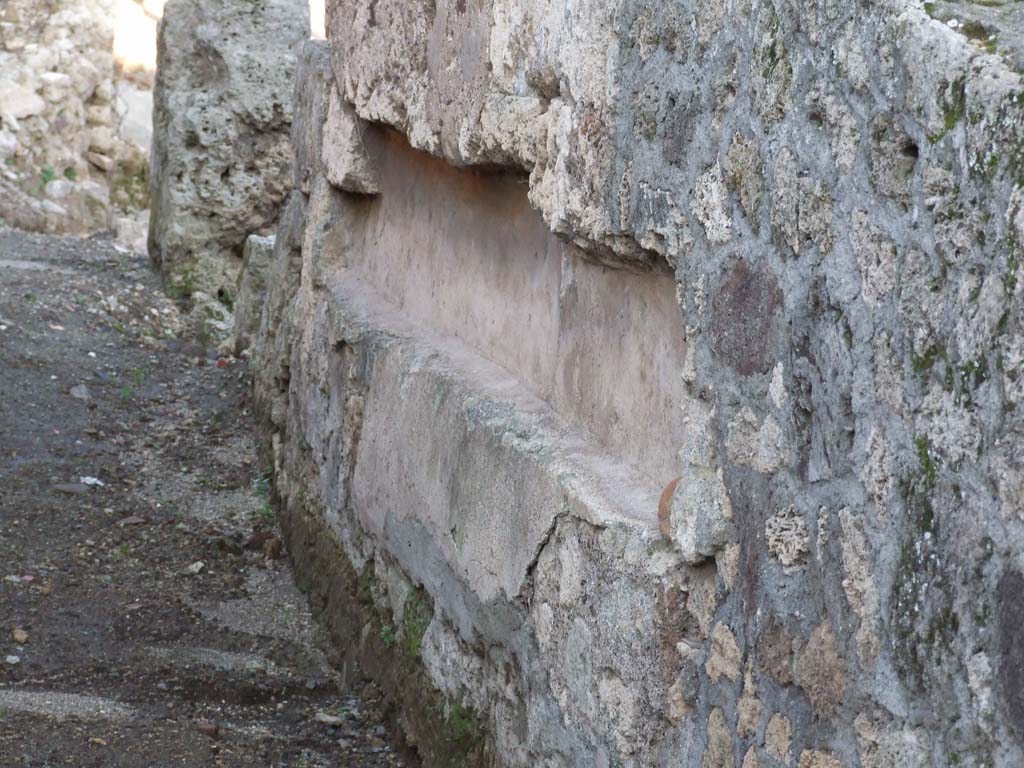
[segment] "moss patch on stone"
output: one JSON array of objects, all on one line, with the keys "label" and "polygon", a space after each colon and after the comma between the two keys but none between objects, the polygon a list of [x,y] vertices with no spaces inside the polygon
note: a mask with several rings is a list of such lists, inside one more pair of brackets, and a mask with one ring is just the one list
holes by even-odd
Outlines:
[{"label": "moss patch on stone", "polygon": [[403,648],[412,658],[419,658],[424,634],[433,616],[433,610],[430,599],[425,590],[421,588],[414,591],[406,600],[403,617],[402,630],[402,640]]},{"label": "moss patch on stone", "polygon": [[941,131],[928,137],[930,143],[935,144],[942,140],[966,115],[966,109],[965,78],[959,77],[950,84],[948,91],[948,96],[944,93],[940,95],[943,119],[943,127]]}]

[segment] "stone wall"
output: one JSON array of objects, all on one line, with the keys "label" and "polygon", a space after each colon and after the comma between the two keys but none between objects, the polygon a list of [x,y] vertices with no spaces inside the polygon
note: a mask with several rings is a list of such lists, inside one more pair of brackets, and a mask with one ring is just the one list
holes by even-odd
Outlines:
[{"label": "stone wall", "polygon": [[148,167],[149,115],[148,90],[119,78],[113,51],[113,0],[6,0],[0,8],[0,164],[0,218],[9,224],[31,230],[82,234],[114,227],[147,206],[146,178]]},{"label": "stone wall", "polygon": [[[407,735],[434,765],[875,768],[886,766],[1015,766],[1024,763],[1024,646],[1018,628],[1024,597],[1021,247],[1024,240],[1024,101],[1012,14],[959,15],[955,3],[706,0],[689,4],[594,0],[571,4],[488,0],[340,2],[328,2],[328,47],[307,47],[298,75],[292,136],[296,179],[274,241],[253,355],[265,444],[296,566],[352,664],[379,675],[399,701]],[[381,655],[418,681],[404,688]]]}]

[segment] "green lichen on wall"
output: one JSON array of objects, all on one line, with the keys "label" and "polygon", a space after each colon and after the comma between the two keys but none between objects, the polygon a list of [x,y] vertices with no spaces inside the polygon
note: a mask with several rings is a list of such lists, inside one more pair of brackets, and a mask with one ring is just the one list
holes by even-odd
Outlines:
[{"label": "green lichen on wall", "polygon": [[936,144],[949,134],[964,117],[967,109],[966,102],[965,87],[966,81],[964,77],[958,77],[949,85],[948,89],[940,93],[939,99],[942,110],[943,126],[941,132],[929,136],[928,139],[931,144]]},{"label": "green lichen on wall", "polygon": [[936,502],[947,489],[940,482],[940,464],[930,440],[922,435],[914,440],[919,465],[900,481],[899,490],[909,522],[900,547],[891,600],[891,618],[893,629],[893,653],[897,668],[910,689],[922,686],[927,665],[941,659],[950,649],[960,626],[960,619],[953,605],[952,585],[948,581],[948,568],[941,558],[939,540],[941,533]]},{"label": "green lichen on wall", "polygon": [[424,634],[433,616],[432,606],[429,597],[424,589],[418,588],[407,598],[404,609],[401,632],[403,649],[413,658],[419,658]]}]

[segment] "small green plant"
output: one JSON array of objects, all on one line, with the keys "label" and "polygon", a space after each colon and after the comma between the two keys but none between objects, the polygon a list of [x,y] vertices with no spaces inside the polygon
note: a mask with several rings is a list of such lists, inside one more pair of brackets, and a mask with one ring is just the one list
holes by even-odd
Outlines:
[{"label": "small green plant", "polygon": [[267,501],[263,501],[257,509],[255,515],[257,518],[265,523],[272,523],[275,517],[273,508]]},{"label": "small green plant", "polygon": [[373,599],[374,570],[372,561],[368,561],[360,573],[358,578],[357,589],[357,599],[364,605],[373,605]]},{"label": "small green plant", "polygon": [[77,179],[77,172],[75,168],[71,167],[66,167],[63,172],[64,177],[70,181],[75,182]]},{"label": "small green plant", "polygon": [[432,618],[433,611],[428,599],[424,590],[415,590],[406,601],[403,617],[402,637],[404,650],[411,656],[415,658],[420,656],[423,636]]},{"label": "small green plant", "polygon": [[460,702],[452,707],[447,719],[451,737],[455,742],[470,743],[477,741],[479,737],[477,724],[472,711]]},{"label": "small green plant", "polygon": [[144,380],[144,372],[139,368],[135,368],[132,372],[132,380],[136,387],[142,387]]},{"label": "small green plant", "polygon": [[386,648],[392,648],[396,644],[397,640],[394,628],[392,625],[383,625],[380,630],[379,633],[380,638]]},{"label": "small green plant", "polygon": [[132,399],[134,395],[134,392],[132,387],[128,385],[123,385],[120,392],[121,399],[127,401]]},{"label": "small green plant", "polygon": [[261,502],[255,511],[254,516],[257,520],[267,524],[272,524],[275,518],[275,514],[270,502],[271,479],[269,469],[267,474],[254,478],[251,482],[251,489],[253,493]]},{"label": "small green plant", "polygon": [[229,311],[234,311],[236,302],[234,294],[229,290],[225,288],[218,289],[218,297],[220,300]]},{"label": "small green plant", "polygon": [[56,178],[56,170],[51,166],[46,165],[41,168],[40,175],[41,180],[44,186]]},{"label": "small green plant", "polygon": [[251,485],[252,490],[255,495],[260,498],[265,499],[269,498],[270,490],[270,479],[269,475],[265,475],[252,480]]}]

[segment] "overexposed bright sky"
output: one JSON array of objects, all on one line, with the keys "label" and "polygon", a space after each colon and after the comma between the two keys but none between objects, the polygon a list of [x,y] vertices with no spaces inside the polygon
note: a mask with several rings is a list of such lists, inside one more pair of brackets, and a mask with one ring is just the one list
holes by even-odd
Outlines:
[{"label": "overexposed bright sky", "polygon": [[[142,69],[151,71],[155,69],[156,57],[156,25],[163,12],[166,0],[115,0],[115,20],[114,53],[117,60],[126,70]],[[325,0],[309,0],[312,37],[322,39],[325,35],[324,23],[325,17]]]}]

